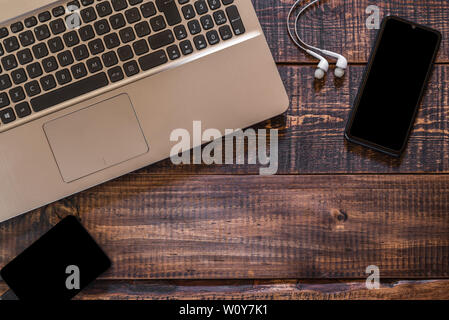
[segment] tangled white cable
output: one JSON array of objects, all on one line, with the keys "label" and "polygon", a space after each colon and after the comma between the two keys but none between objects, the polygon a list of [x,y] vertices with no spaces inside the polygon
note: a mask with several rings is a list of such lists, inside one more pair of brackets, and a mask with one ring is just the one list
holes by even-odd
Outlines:
[{"label": "tangled white cable", "polygon": [[299,19],[304,12],[311,6],[318,2],[320,0],[314,0],[305,6],[301,9],[296,17],[295,22],[295,30],[293,35],[291,30],[290,23],[291,16],[293,12],[303,0],[297,0],[291,8],[288,14],[287,19],[287,29],[290,37],[295,44],[297,46],[312,56],[320,60],[317,68],[315,72],[315,79],[322,79],[327,71],[328,71],[329,65],[328,61],[321,55],[314,51],[317,51],[324,55],[326,55],[337,59],[336,66],[334,73],[337,78],[340,78],[344,76],[347,66],[347,62],[346,58],[339,54],[334,52],[318,48],[314,46],[308,44],[303,41],[300,36],[298,32],[298,25]]}]

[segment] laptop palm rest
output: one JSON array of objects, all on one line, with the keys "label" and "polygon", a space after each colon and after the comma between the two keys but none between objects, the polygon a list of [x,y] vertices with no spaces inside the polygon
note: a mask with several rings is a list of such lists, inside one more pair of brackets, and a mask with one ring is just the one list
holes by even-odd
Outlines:
[{"label": "laptop palm rest", "polygon": [[128,160],[148,152],[149,149],[130,100],[127,94],[117,96],[43,124],[44,130],[63,179],[67,184],[78,179]]}]

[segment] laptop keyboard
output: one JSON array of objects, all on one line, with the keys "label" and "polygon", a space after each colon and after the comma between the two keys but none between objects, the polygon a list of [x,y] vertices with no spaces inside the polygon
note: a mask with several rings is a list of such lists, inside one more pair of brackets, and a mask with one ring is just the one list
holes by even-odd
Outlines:
[{"label": "laptop keyboard", "polygon": [[104,1],[80,0],[61,5],[0,28],[0,122],[5,125],[50,108],[58,104],[118,82],[130,77],[230,39],[245,32],[245,28],[234,0],[108,0]]}]

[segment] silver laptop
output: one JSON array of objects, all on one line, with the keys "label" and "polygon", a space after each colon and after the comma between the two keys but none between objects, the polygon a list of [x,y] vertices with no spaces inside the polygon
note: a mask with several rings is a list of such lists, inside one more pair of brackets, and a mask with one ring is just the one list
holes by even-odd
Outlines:
[{"label": "silver laptop", "polygon": [[0,222],[158,161],[170,156],[170,133],[177,128],[191,129],[193,121],[202,121],[203,127],[221,130],[243,128],[279,114],[287,109],[289,101],[250,0],[104,0],[54,1],[44,0],[22,1],[0,0],[0,67]]}]

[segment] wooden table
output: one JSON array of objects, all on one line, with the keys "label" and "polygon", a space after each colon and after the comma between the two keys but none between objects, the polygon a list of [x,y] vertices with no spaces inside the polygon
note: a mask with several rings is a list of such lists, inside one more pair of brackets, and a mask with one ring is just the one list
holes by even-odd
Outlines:
[{"label": "wooden table", "polygon": [[[6,222],[0,225],[0,268],[69,213],[78,216],[113,261],[113,267],[77,298],[84,299],[144,298],[149,299],[185,298],[262,298],[285,299],[398,298],[449,298],[449,103],[449,2],[445,0],[328,0],[305,15],[302,33],[307,41],[344,54],[351,63],[344,81],[335,81],[331,74],[323,84],[312,81],[316,62],[296,49],[287,37],[284,21],[292,0],[253,0],[259,17],[291,100],[291,106],[285,114],[260,124],[256,128],[280,128],[278,176],[259,177],[257,165],[206,165],[174,166],[167,160]],[[400,161],[347,143],[343,139],[344,127],[377,31],[366,29],[366,6],[379,5],[382,15],[395,14],[440,30],[443,35],[442,47],[405,155]],[[367,265],[376,265],[380,267],[381,290],[367,290],[365,286]],[[8,289],[0,282],[0,296]]]}]

